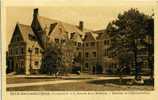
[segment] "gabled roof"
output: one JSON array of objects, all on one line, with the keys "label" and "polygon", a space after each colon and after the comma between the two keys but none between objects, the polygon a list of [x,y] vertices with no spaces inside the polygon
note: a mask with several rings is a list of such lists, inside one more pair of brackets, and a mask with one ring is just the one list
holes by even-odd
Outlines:
[{"label": "gabled roof", "polygon": [[[41,16],[37,16],[39,22],[43,30],[44,29],[46,28],[44,27],[50,27],[51,24],[56,24],[54,23],[61,24],[66,32],[71,33],[75,32],[83,35],[85,31],[86,32],[90,31],[87,29],[83,29],[83,31],[81,31],[78,27],[78,26],[67,23],[57,20],[55,20]],[[54,29],[55,27],[56,26],[58,25],[54,25]]]},{"label": "gabled roof", "polygon": [[85,36],[84,41],[87,40],[88,36],[89,37],[94,40],[96,40],[98,36],[98,34],[96,33],[91,32],[87,32]]},{"label": "gabled roof", "polygon": [[34,36],[35,36],[35,35],[31,27],[32,26],[21,24],[18,23],[17,26],[18,26],[22,36],[25,42],[26,41],[27,41],[29,35]]},{"label": "gabled roof", "polygon": [[95,30],[92,32],[100,34],[105,32],[105,29],[100,29],[102,30]]},{"label": "gabled roof", "polygon": [[101,29],[103,30],[96,30],[92,32],[98,34],[97,39],[99,39],[103,38],[106,33],[105,34],[105,29]]},{"label": "gabled roof", "polygon": [[[39,41],[31,41],[33,40],[29,41],[30,40],[29,36],[32,36],[36,38],[36,36],[31,27],[32,26],[21,24],[18,23],[17,26],[19,27],[20,31],[21,34],[25,42],[32,44],[32,46],[38,46],[36,45],[40,46],[38,42]],[[42,48],[41,47],[41,49],[42,49]]]},{"label": "gabled roof", "polygon": [[82,39],[82,38],[79,34],[75,33],[74,34],[71,38],[71,40],[78,42],[82,42],[81,43],[83,42]]}]

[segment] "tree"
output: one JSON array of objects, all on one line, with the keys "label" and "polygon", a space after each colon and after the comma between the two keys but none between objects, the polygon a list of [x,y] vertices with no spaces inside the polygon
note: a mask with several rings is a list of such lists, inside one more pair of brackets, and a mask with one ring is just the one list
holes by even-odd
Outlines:
[{"label": "tree", "polygon": [[[138,67],[142,68],[139,65],[138,57],[139,45],[147,46],[144,43],[146,36],[150,34],[153,34],[153,19],[151,16],[145,15],[146,14],[140,12],[136,9],[131,9],[127,11],[126,10],[123,14],[119,14],[117,19],[108,24],[107,28],[106,29],[106,33],[108,33],[109,34],[111,38],[111,42],[112,46],[111,46],[110,50],[114,55],[115,57],[119,59],[120,64],[129,63],[128,61],[133,61],[134,59],[135,72],[139,72],[138,73],[135,73],[135,79],[138,79],[138,74],[139,76],[141,72],[140,72],[137,71]],[[153,37],[152,35],[149,36]],[[130,59],[129,57],[130,54]]]},{"label": "tree", "polygon": [[61,56],[62,58],[61,54],[62,55],[61,49],[56,45],[54,44],[50,44],[46,46],[48,47],[46,48],[45,49],[43,55],[43,57],[42,64],[43,62],[41,70],[43,73],[51,74],[49,75],[54,74],[58,71],[58,67],[60,66],[61,58],[62,60]]}]

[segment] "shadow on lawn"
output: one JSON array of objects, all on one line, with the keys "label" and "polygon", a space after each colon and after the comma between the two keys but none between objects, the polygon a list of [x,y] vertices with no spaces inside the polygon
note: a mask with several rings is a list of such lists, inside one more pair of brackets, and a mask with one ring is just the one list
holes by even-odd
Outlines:
[{"label": "shadow on lawn", "polygon": [[64,80],[84,80],[91,79],[93,78],[64,78]]},{"label": "shadow on lawn", "polygon": [[[120,80],[118,79],[110,79],[108,80],[96,80],[88,82],[89,83],[99,85],[113,84],[116,85],[128,85],[129,87],[129,84],[127,84],[133,80],[131,79],[123,79],[120,83]],[[154,86],[154,81],[153,81],[149,79],[145,79],[143,84],[137,84],[135,83],[130,85],[146,86]]]}]

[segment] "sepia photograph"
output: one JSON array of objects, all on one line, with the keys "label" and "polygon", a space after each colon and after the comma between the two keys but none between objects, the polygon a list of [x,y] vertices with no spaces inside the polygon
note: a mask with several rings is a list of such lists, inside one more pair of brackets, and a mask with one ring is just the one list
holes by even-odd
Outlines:
[{"label": "sepia photograph", "polygon": [[6,16],[6,33],[2,33],[6,35],[6,69],[6,91],[154,91],[154,43],[154,20],[155,12],[153,3],[145,2],[127,2],[125,3],[106,3],[101,6],[9,6],[5,8]]}]

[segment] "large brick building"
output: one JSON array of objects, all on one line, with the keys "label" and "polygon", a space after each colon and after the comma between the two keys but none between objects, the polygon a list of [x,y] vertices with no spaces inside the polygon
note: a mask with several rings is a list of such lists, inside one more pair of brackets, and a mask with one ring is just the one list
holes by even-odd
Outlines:
[{"label": "large brick building", "polygon": [[30,25],[25,25],[17,23],[14,31],[12,37],[11,42],[9,43],[7,55],[8,70],[11,72],[30,74],[35,73],[39,73],[39,71],[42,65],[42,60],[43,52],[47,47],[47,43],[54,43],[62,45],[62,47],[64,51],[64,57],[65,62],[69,62],[67,66],[71,66],[73,62],[73,60],[75,56],[79,56],[81,61],[80,62],[81,70],[84,72],[93,73],[97,73],[97,68],[99,65],[102,69],[102,73],[106,73],[108,69],[114,69],[118,66],[116,64],[117,62],[112,57],[108,51],[111,44],[111,40],[109,36],[105,33],[105,30],[99,30],[95,31],[87,29],[84,26],[84,22],[82,21],[79,22],[79,25],[74,25],[63,22],[56,20],[50,19],[39,15],[38,9],[34,9],[32,24]]}]

